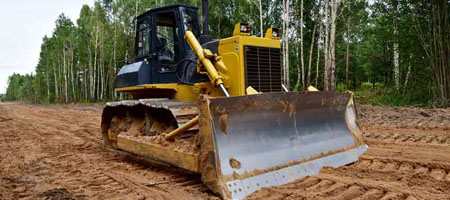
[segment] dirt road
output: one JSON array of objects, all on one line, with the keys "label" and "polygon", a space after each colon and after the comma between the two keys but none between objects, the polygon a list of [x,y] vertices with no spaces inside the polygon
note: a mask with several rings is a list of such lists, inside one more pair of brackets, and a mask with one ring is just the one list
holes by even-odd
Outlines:
[{"label": "dirt road", "polygon": [[[121,152],[105,150],[101,145],[100,129],[101,105],[35,105],[15,103],[0,103],[0,199],[189,199],[217,199],[202,183],[199,176],[176,168],[148,161]],[[450,109],[433,109],[391,108],[368,106],[360,106],[360,118],[370,149],[357,163],[339,168],[325,168],[319,175],[304,178],[293,183],[278,187],[267,188],[252,195],[249,199],[433,199],[450,199]]]},{"label": "dirt road", "polygon": [[10,103],[0,103],[0,199],[127,199],[217,199],[214,195],[210,194],[206,186],[202,184],[199,176],[176,168],[149,162],[121,152],[105,150],[101,147],[100,126],[102,105],[34,105]]}]

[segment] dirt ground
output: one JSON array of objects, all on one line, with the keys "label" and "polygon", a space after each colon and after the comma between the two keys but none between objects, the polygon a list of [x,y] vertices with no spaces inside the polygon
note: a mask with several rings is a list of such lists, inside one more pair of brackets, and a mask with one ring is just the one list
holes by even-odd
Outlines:
[{"label": "dirt ground", "polygon": [[369,151],[361,157],[359,161],[350,165],[337,168],[324,168],[318,176],[306,177],[293,183],[281,186],[264,189],[253,194],[247,199],[357,199],[361,200],[384,199],[403,199],[407,200],[424,199],[450,199],[450,109],[428,109],[406,108],[395,108],[364,105],[358,107],[360,120],[365,138],[369,146]]},{"label": "dirt ground", "polygon": [[[217,199],[202,183],[199,176],[179,169],[145,160],[122,152],[106,150],[101,146],[100,125],[102,105],[36,105],[16,103],[0,103],[0,199],[47,199],[51,200],[92,199]],[[370,147],[369,151],[356,163],[338,168],[326,168],[318,175],[304,178],[293,183],[277,187],[266,188],[252,195],[247,199],[439,199],[450,199],[450,109],[389,108],[376,106],[359,105],[359,114],[365,137]]]}]

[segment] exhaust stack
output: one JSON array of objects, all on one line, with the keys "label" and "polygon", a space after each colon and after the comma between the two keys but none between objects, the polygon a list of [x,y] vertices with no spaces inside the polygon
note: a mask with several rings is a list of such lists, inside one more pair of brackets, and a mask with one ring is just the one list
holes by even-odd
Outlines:
[{"label": "exhaust stack", "polygon": [[202,12],[203,26],[203,30],[201,36],[199,37],[199,41],[201,45],[202,45],[209,42],[213,40],[213,38],[210,34],[209,36],[209,31],[208,14],[208,0],[202,0]]},{"label": "exhaust stack", "polygon": [[209,31],[208,14],[208,0],[202,0],[202,12],[203,26],[203,30],[202,35],[209,35]]}]

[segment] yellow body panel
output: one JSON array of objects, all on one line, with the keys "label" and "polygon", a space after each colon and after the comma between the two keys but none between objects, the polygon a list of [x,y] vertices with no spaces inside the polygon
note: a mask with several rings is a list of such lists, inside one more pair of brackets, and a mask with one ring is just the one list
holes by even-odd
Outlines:
[{"label": "yellow body panel", "polygon": [[218,51],[228,69],[228,74],[223,76],[225,78],[224,82],[231,96],[237,96],[246,94],[245,69],[244,50],[244,46],[257,46],[262,47],[281,48],[280,41],[266,38],[243,36],[236,36],[220,40],[219,43]]},{"label": "yellow body panel", "polygon": [[[218,46],[218,53],[221,57],[223,62],[227,68],[226,72],[218,70],[219,75],[224,78],[224,83],[230,95],[233,96],[246,95],[246,91],[244,49],[245,46],[254,46],[276,48],[281,48],[280,40],[273,40],[275,39],[247,36],[240,35],[220,40]],[[115,89],[116,92],[126,92],[130,93],[134,96],[138,93],[146,92],[150,93],[157,92],[161,90],[174,92],[169,98],[171,98],[179,101],[196,102],[199,94],[207,94],[213,97],[223,96],[219,89],[210,82],[205,82],[201,83],[197,83],[193,85],[189,85],[173,83],[165,84],[145,84],[132,87],[118,88]]]},{"label": "yellow body panel", "polygon": [[169,97],[179,101],[190,102],[196,102],[199,95],[202,94],[207,94],[214,97],[222,96],[218,88],[214,88],[210,82],[204,82],[202,83],[197,83],[193,85],[179,84],[175,83],[161,84],[145,84],[137,86],[120,88],[115,89],[116,92],[127,92],[132,94],[139,92],[156,92],[159,90],[169,90],[173,91],[174,95]]}]

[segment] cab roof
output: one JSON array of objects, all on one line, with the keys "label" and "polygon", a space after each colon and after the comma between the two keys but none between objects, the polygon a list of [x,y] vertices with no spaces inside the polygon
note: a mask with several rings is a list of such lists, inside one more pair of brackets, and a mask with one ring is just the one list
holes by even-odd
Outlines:
[{"label": "cab roof", "polygon": [[193,9],[198,10],[198,7],[186,5],[184,4],[172,4],[172,5],[160,7],[155,8],[151,8],[151,9],[139,15],[138,18],[139,18],[153,12],[163,10],[170,10],[174,8],[178,8],[181,7]]}]

